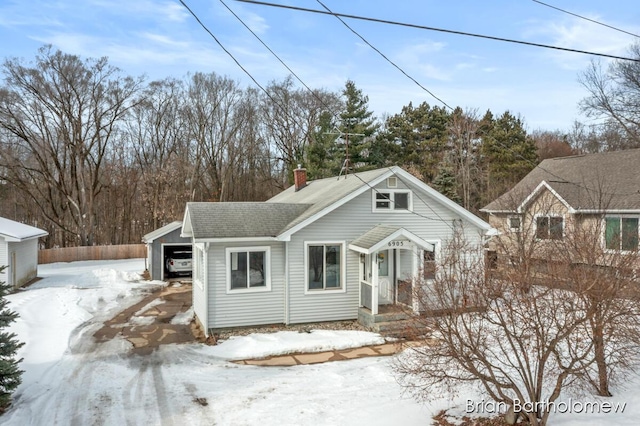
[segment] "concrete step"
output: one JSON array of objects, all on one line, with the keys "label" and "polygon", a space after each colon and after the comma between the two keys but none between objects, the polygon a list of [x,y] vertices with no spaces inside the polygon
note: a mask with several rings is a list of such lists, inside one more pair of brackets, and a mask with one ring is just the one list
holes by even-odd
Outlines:
[{"label": "concrete step", "polygon": [[400,311],[395,311],[397,312],[381,313],[374,316],[374,323],[392,322],[405,320],[409,318],[409,316],[407,313]]},{"label": "concrete step", "polygon": [[373,330],[377,332],[386,337],[403,338],[410,338],[414,333],[412,328],[412,324],[411,320],[405,319],[406,320],[401,320],[382,322],[374,323]]}]

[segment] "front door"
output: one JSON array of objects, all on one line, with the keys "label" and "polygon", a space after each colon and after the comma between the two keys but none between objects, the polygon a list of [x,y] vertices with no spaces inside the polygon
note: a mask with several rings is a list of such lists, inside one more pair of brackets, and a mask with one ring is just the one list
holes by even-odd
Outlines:
[{"label": "front door", "polygon": [[393,260],[394,250],[384,250],[378,252],[378,272],[379,294],[379,304],[392,304],[395,289],[394,284],[394,264]]}]

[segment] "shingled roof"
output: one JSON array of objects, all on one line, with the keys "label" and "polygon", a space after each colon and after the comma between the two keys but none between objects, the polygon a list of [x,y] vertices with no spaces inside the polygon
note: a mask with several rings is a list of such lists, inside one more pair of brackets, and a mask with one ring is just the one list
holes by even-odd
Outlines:
[{"label": "shingled roof", "polygon": [[267,203],[299,203],[310,204],[311,207],[289,224],[283,231],[293,228],[293,227],[353,193],[364,186],[368,186],[375,180],[385,174],[389,174],[390,170],[384,168],[338,177],[334,177],[310,181],[305,188],[297,192],[293,186],[268,200]]},{"label": "shingled roof", "polygon": [[389,176],[398,176],[423,188],[434,199],[454,210],[474,224],[482,229],[488,230],[490,225],[421,182],[397,166],[368,171],[348,175],[310,181],[297,192],[293,186],[265,202],[188,202],[182,231],[185,236],[192,236],[196,240],[209,240],[233,238],[286,238],[288,233],[293,233],[322,216],[374,186]]},{"label": "shingled roof", "polygon": [[187,210],[190,220],[191,230],[195,239],[262,237],[275,237],[293,220],[309,208],[310,204],[297,204],[250,202],[219,202],[215,203],[203,202],[192,202],[187,204]]},{"label": "shingled roof", "polygon": [[512,189],[484,207],[481,211],[492,212],[505,212],[514,211],[537,189],[541,188],[541,184],[551,189],[576,211],[593,210],[640,210],[640,149],[563,157],[544,160]]}]

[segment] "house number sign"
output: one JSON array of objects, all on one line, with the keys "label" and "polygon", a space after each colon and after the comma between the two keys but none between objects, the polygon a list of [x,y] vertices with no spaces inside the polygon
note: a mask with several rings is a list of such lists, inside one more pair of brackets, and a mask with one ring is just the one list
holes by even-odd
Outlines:
[{"label": "house number sign", "polygon": [[407,241],[392,241],[388,242],[388,244],[389,247],[404,247],[409,245],[409,242]]}]

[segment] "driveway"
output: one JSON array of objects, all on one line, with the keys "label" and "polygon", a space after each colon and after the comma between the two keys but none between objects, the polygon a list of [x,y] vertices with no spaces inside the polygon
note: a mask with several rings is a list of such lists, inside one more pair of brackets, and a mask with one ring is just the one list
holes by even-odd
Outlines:
[{"label": "driveway", "polygon": [[195,328],[191,321],[193,317],[191,283],[186,281],[174,281],[168,286],[151,294],[138,303],[121,312],[113,318],[105,322],[103,327],[94,333],[94,337],[98,343],[112,339],[117,336],[125,338],[133,345],[132,352],[140,355],[149,354],[160,345],[176,343],[192,343],[196,341]]}]

